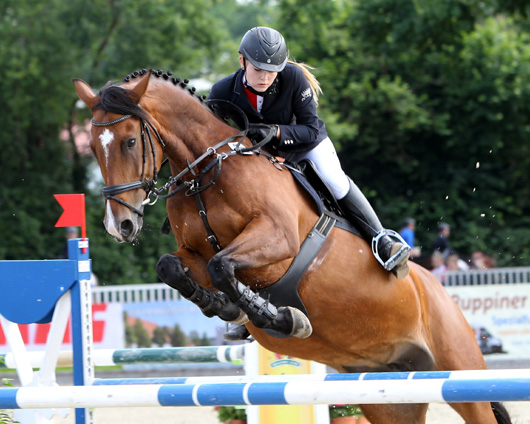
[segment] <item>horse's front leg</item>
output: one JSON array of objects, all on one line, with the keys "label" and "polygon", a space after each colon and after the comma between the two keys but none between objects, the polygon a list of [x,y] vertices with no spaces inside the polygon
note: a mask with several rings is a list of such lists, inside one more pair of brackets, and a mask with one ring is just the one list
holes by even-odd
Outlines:
[{"label": "horse's front leg", "polygon": [[[230,300],[226,294],[210,290],[200,285],[187,275],[188,273],[196,277],[201,281],[209,281],[208,273],[201,271],[206,269],[206,264],[203,258],[199,257],[188,251],[179,251],[174,254],[167,254],[161,257],[157,265],[157,273],[161,280],[181,293],[182,296],[191,301],[199,307],[205,316],[210,317],[217,316],[221,319],[230,323],[239,325],[248,322],[248,318],[244,312]],[[204,279],[200,280],[201,274]]]},{"label": "horse's front leg", "polygon": [[283,334],[300,338],[308,338],[312,332],[312,327],[307,316],[297,308],[288,306],[276,307],[252,291],[249,287],[238,280],[235,274],[237,270],[254,269],[277,263],[288,258],[294,257],[299,250],[299,238],[290,228],[282,230],[273,222],[265,218],[253,220],[227,247],[214,256],[208,263],[208,270],[213,286],[228,295],[231,300],[245,312],[250,320],[256,327],[271,329]]}]

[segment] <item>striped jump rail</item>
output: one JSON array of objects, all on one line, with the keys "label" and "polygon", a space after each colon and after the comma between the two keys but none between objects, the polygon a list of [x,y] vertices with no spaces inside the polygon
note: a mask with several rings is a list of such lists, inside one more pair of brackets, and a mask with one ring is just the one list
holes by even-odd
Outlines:
[{"label": "striped jump rail", "polygon": [[[238,361],[243,359],[244,355],[244,345],[232,345],[230,346],[211,346],[189,347],[161,348],[115,349],[97,349],[92,351],[95,366],[109,366],[131,364],[165,364],[188,363],[222,363]],[[15,358],[13,353],[7,353],[5,354],[0,354],[0,368],[12,369],[16,368]],[[65,367],[73,365],[72,351],[63,351],[59,353],[57,365]],[[45,352],[27,352],[31,363],[34,368],[39,368],[42,363]]]},{"label": "striped jump rail", "polygon": [[520,377],[490,378],[483,376],[476,378],[424,378],[343,380],[331,380],[317,381],[313,379],[293,381],[254,381],[250,379],[237,383],[167,384],[127,385],[113,385],[44,387],[0,388],[0,409],[82,408],[99,407],[166,406],[274,405],[355,404],[409,403],[491,402],[496,401],[530,401],[530,378]]},{"label": "striped jump rail", "polygon": [[[478,380],[487,379],[491,380],[498,379],[514,379],[521,378],[530,380],[530,369],[499,369],[495,370],[476,370],[421,372],[396,372],[364,373],[339,373],[295,375],[258,375],[251,378],[251,382],[269,383],[299,381],[360,381],[383,380]],[[204,384],[249,383],[249,376],[202,376],[180,377],[130,378],[95,378],[92,384],[97,386],[110,385],[154,385],[187,384],[199,385]]]}]

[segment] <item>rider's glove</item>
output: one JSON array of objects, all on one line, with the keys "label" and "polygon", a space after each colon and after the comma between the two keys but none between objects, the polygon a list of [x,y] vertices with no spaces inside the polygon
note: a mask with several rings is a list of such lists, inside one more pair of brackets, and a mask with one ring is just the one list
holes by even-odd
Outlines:
[{"label": "rider's glove", "polygon": [[272,137],[271,140],[276,137],[277,130],[277,126],[273,124],[250,124],[248,130],[247,135],[255,144],[260,142],[272,133]]}]

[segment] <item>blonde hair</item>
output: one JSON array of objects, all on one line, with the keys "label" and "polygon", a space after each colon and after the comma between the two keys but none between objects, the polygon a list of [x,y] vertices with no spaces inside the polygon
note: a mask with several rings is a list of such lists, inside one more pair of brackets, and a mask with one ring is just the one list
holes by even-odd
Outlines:
[{"label": "blonde hair", "polygon": [[294,65],[298,66],[303,72],[310,85],[313,95],[316,104],[318,105],[318,101],[319,95],[323,93],[319,82],[312,72],[311,72],[314,68],[304,63],[299,63],[291,59],[292,60],[288,60],[288,63]]}]

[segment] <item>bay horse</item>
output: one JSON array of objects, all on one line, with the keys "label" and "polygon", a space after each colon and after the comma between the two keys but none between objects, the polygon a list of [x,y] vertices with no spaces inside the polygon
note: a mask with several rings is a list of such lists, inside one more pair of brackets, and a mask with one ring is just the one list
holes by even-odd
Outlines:
[{"label": "bay horse", "polygon": [[[170,228],[178,244],[178,250],[161,258],[156,268],[161,279],[200,307],[207,316],[216,315],[227,321],[243,323],[258,342],[271,351],[323,363],[341,372],[462,370],[485,369],[486,365],[473,333],[460,310],[436,278],[425,269],[411,262],[409,276],[400,280],[382,268],[365,240],[337,227],[331,230],[321,249],[300,279],[298,292],[306,308],[308,318],[296,308],[276,307],[253,293],[258,290],[269,287],[284,275],[319,216],[312,199],[287,170],[269,156],[254,148],[245,134],[217,117],[185,83],[166,72],[141,70],[127,76],[123,83],[106,85],[96,94],[88,84],[78,78],[73,81],[78,96],[92,111],[91,148],[99,164],[106,185],[103,190],[106,200],[104,224],[108,233],[121,242],[132,242],[141,230],[145,204],[153,197],[166,197]],[[425,423],[428,404],[360,405],[370,423]],[[510,418],[501,403],[451,403],[467,424],[511,423]],[[164,154],[167,158],[173,175],[162,188],[168,190],[167,196],[155,185]],[[289,337],[275,337],[266,329],[273,329]]]}]

